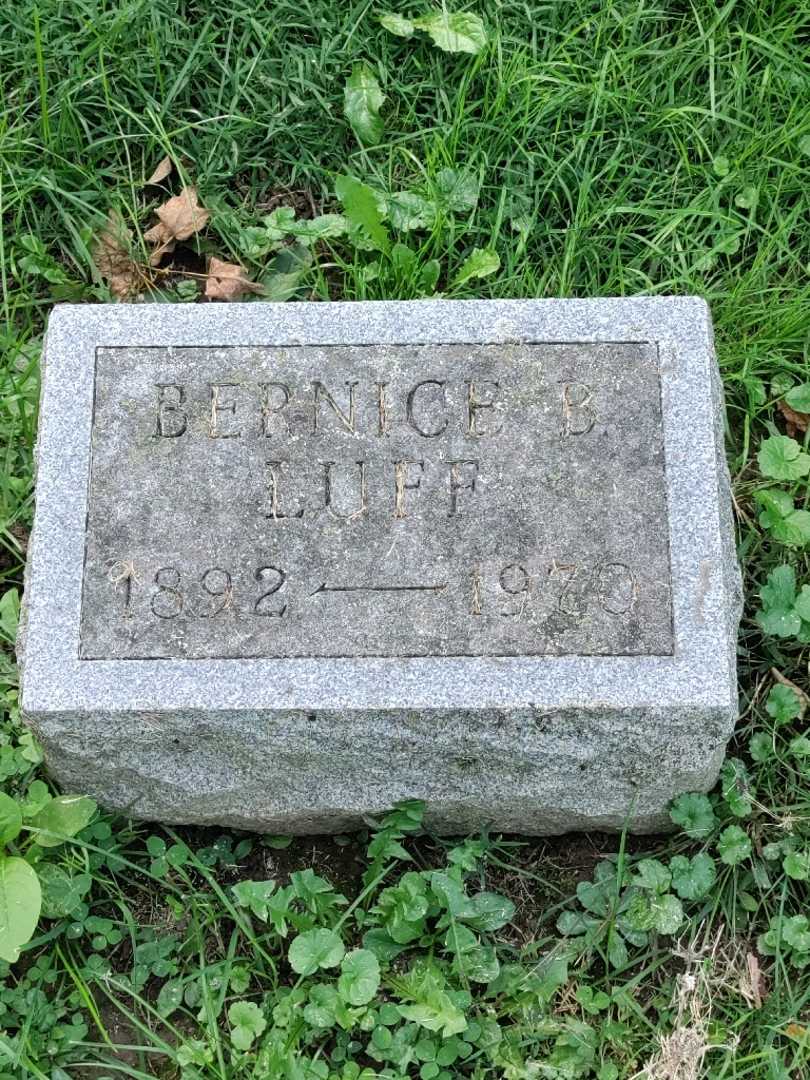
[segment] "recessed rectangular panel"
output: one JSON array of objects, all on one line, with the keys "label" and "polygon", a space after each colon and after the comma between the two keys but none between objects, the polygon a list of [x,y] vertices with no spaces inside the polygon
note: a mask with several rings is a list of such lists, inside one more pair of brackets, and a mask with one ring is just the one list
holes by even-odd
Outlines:
[{"label": "recessed rectangular panel", "polygon": [[670,655],[673,651],[671,588],[658,352],[654,342],[234,347],[97,348],[80,650],[82,659],[618,655]]}]

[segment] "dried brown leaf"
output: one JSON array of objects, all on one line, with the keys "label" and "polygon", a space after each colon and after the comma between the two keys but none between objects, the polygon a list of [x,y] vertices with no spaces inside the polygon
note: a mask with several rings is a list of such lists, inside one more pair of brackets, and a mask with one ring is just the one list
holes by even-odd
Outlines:
[{"label": "dried brown leaf", "polygon": [[173,252],[175,248],[175,242],[161,221],[144,233],[144,241],[155,246],[151,254],[149,260],[150,265],[154,267],[158,267],[163,255]]},{"label": "dried brown leaf", "polygon": [[[162,227],[162,242],[171,240],[184,241],[205,227],[210,218],[210,212],[199,204],[196,190],[193,186],[183,188],[179,194],[171,198],[156,211]],[[155,230],[149,230],[150,235]]]},{"label": "dried brown leaf", "polygon": [[755,1009],[761,1008],[768,989],[766,980],[761,970],[756,954],[748,952],[746,956],[746,970],[740,974],[740,992],[749,1005]]},{"label": "dried brown leaf", "polygon": [[233,300],[248,292],[262,292],[262,287],[248,278],[245,270],[241,265],[229,263],[212,256],[210,261],[206,283],[205,294],[209,299],[227,300]]},{"label": "dried brown leaf", "polygon": [[795,410],[782,399],[776,404],[786,421],[786,433],[791,437],[795,437],[797,433],[803,433],[807,431],[810,426],[810,414],[799,412]]},{"label": "dried brown leaf", "polygon": [[170,157],[165,156],[158,164],[149,178],[144,182],[148,185],[155,185],[159,184],[170,175],[173,169],[173,163]]},{"label": "dried brown leaf", "polygon": [[105,225],[95,238],[93,246],[93,256],[97,269],[109,286],[111,293],[119,299],[123,299],[138,292],[143,282],[143,273],[140,266],[134,261],[130,252],[132,233],[126,226],[119,212],[113,209],[109,214]]}]

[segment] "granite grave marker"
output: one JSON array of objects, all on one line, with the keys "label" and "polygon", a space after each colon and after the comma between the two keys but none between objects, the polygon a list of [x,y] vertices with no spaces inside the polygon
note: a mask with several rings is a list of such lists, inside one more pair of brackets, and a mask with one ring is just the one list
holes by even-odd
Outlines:
[{"label": "granite grave marker", "polygon": [[481,826],[532,833],[590,827],[652,829],[664,823],[669,798],[713,783],[736,717],[735,648],[739,595],[722,436],[722,399],[707,308],[694,297],[617,300],[57,307],[46,340],[35,519],[22,636],[22,707],[58,780],[136,816],[175,822],[216,822],[265,831],[340,831],[406,797],[424,798],[435,827],[458,831]]}]

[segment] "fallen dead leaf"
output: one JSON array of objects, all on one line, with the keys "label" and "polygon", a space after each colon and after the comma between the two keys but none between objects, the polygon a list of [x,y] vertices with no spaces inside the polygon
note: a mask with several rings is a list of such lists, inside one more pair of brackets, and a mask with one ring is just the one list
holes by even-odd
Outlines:
[{"label": "fallen dead leaf", "polygon": [[150,260],[154,264],[164,253],[173,251],[175,242],[186,240],[206,226],[210,218],[210,212],[199,204],[196,189],[188,186],[157,209],[159,222],[144,234],[144,240],[156,246]]},{"label": "fallen dead leaf", "polygon": [[796,1040],[804,1040],[808,1035],[808,1028],[802,1025],[795,1023],[790,1023],[785,1030],[785,1034],[789,1037]]},{"label": "fallen dead leaf", "polygon": [[170,157],[165,156],[158,164],[149,178],[144,182],[148,185],[154,185],[159,184],[170,175],[173,169],[173,163]]},{"label": "fallen dead leaf", "polygon": [[97,269],[109,286],[111,293],[119,299],[123,299],[138,292],[143,282],[144,276],[141,268],[133,259],[130,252],[132,233],[117,210],[111,210],[105,225],[95,238],[93,246],[93,256]]},{"label": "fallen dead leaf", "polygon": [[746,971],[740,973],[740,992],[748,1004],[755,1009],[761,1008],[768,989],[766,980],[761,970],[758,958],[753,952],[746,953]]},{"label": "fallen dead leaf", "polygon": [[229,263],[212,256],[210,261],[206,283],[205,294],[209,299],[228,300],[234,300],[245,293],[254,292],[262,292],[262,286],[250,280],[241,265]]},{"label": "fallen dead leaf", "polygon": [[796,434],[806,432],[810,426],[810,414],[799,412],[795,410],[782,399],[777,404],[780,411],[784,417],[786,422],[786,433],[791,437],[795,437]]}]

